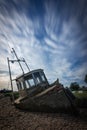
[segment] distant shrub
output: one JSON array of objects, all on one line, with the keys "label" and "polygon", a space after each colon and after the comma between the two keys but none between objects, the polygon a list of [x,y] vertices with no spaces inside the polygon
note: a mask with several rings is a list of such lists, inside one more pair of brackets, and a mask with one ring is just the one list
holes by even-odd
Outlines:
[{"label": "distant shrub", "polygon": [[79,84],[76,82],[74,82],[70,84],[70,89],[73,91],[79,90],[80,88]]}]

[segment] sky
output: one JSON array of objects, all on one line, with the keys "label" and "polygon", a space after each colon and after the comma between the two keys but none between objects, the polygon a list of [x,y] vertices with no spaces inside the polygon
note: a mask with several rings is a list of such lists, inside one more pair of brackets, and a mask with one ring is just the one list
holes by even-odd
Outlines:
[{"label": "sky", "polygon": [[[77,82],[81,85],[84,85],[84,78],[86,73],[87,75],[87,0],[0,0],[0,88],[9,88],[10,84],[7,62],[7,57],[9,57],[9,59],[15,59],[15,57],[13,53],[11,53],[11,48],[15,49],[17,54],[20,58],[24,57],[31,70],[40,68],[43,69],[47,77],[49,82],[52,82],[58,78],[61,83],[65,86],[69,86],[71,82]],[[17,63],[13,63],[15,64],[11,64],[12,76],[12,78],[14,78],[18,75],[22,73]],[[25,67],[23,63],[22,64],[25,70],[25,73],[28,72],[27,68]]]}]

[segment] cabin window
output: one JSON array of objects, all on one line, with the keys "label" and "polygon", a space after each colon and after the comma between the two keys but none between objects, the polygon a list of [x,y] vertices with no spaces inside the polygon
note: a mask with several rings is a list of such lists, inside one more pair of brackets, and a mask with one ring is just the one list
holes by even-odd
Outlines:
[{"label": "cabin window", "polygon": [[29,84],[27,80],[25,80],[26,88],[29,88]]},{"label": "cabin window", "polygon": [[43,82],[46,81],[45,77],[42,73],[41,76]]},{"label": "cabin window", "polygon": [[17,86],[18,90],[20,90],[24,89],[24,85],[23,82],[17,82]]},{"label": "cabin window", "polygon": [[39,84],[40,82],[40,78],[38,76],[36,79]]},{"label": "cabin window", "polygon": [[30,86],[35,86],[34,80],[32,79],[28,79],[28,81],[30,84]]},{"label": "cabin window", "polygon": [[44,82],[46,82],[46,80],[45,76],[43,72],[40,72],[41,80]]},{"label": "cabin window", "polygon": [[24,89],[24,85],[22,81],[21,84],[21,89]]},{"label": "cabin window", "polygon": [[21,90],[22,88],[21,83],[19,81],[17,84],[18,90]]},{"label": "cabin window", "polygon": [[37,80],[37,84],[41,83],[41,78],[39,72],[38,72],[34,74],[35,79]]},{"label": "cabin window", "polygon": [[18,82],[17,85],[18,91],[20,88],[20,86]]},{"label": "cabin window", "polygon": [[28,88],[34,86],[35,86],[34,80],[32,76],[33,75],[30,75],[25,78],[26,87]]}]

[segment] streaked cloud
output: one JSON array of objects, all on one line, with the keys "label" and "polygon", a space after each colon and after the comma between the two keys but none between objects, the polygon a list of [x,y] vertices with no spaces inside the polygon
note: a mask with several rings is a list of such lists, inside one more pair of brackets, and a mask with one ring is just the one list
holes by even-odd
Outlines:
[{"label": "streaked cloud", "polygon": [[[51,82],[58,77],[60,80],[65,86],[70,84],[70,82],[76,81],[80,83],[81,84],[83,84],[83,80],[84,76],[87,72],[87,59],[86,61],[87,55],[87,21],[87,4],[86,0],[81,1],[83,0],[74,1],[66,0],[66,2],[63,0],[62,1],[56,0],[51,1],[47,0],[43,1],[19,0],[20,1],[14,0],[11,1],[13,2],[8,2],[5,0],[1,0],[0,3],[0,80],[1,86],[3,86],[7,84],[9,78],[7,75],[8,70],[7,63],[7,57],[10,57],[10,59],[15,58],[13,54],[12,54],[9,49],[13,47],[16,51],[19,57],[24,57],[28,63],[31,69],[43,68],[45,71],[47,75],[48,79],[51,79]],[[17,66],[17,64],[13,64],[12,66],[11,64],[12,69],[13,77],[17,74],[21,73],[20,69]],[[27,71],[26,67],[24,71]]]}]

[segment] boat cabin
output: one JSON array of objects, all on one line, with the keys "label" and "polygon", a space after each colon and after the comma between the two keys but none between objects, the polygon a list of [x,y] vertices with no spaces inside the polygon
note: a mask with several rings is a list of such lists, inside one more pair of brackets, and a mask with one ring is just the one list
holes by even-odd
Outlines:
[{"label": "boat cabin", "polygon": [[36,69],[38,70],[34,70],[29,72],[25,74],[21,74],[23,75],[17,77],[16,80],[17,87],[19,92],[20,96],[24,96],[32,93],[36,90],[37,90],[37,87],[41,87],[41,89],[46,89],[49,85],[49,84],[43,70],[41,69]]}]

